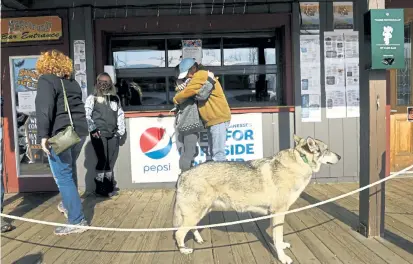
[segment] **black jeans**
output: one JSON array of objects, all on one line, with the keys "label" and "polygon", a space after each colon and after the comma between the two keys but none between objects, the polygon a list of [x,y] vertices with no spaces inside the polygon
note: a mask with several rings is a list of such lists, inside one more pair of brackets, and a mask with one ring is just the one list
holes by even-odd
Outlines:
[{"label": "black jeans", "polygon": [[106,138],[106,137],[95,138],[91,135],[91,142],[96,154],[98,161],[96,167],[97,173],[110,172],[113,170],[119,151],[119,138],[117,137]]},{"label": "black jeans", "polygon": [[197,144],[199,136],[199,133],[194,133],[190,134],[182,135],[179,136],[179,140],[183,145],[181,149],[180,157],[179,162],[179,166],[182,172],[189,170],[192,166],[197,153]]}]

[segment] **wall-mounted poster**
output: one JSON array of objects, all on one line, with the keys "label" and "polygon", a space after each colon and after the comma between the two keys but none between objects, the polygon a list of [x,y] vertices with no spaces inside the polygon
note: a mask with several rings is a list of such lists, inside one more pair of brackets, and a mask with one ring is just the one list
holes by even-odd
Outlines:
[{"label": "wall-mounted poster", "polygon": [[82,98],[83,102],[85,102],[88,94],[87,93],[87,85],[86,64],[86,56],[85,41],[83,40],[75,40],[74,43],[74,67],[75,79],[79,84],[81,88],[82,92]]},{"label": "wall-mounted poster", "polygon": [[194,58],[197,62],[198,63],[202,63],[202,40],[198,39],[194,40],[182,40],[182,57],[183,59],[188,58]]},{"label": "wall-mounted poster", "polygon": [[300,54],[301,76],[301,96],[302,100],[301,105],[301,118],[302,122],[321,122],[321,103],[320,64],[320,35],[300,35]]},{"label": "wall-mounted poster", "polygon": [[[133,133],[130,139],[131,151],[131,165],[132,183],[176,182],[180,173],[179,164],[179,155],[182,145],[175,132],[174,125],[175,117],[156,118],[143,117],[130,119],[130,129]],[[262,121],[262,113],[252,113],[250,114],[243,114],[233,115],[227,132],[226,153],[227,160],[232,161],[245,161],[262,158],[263,154]],[[202,163],[209,159],[208,140],[207,131],[202,131],[199,138],[195,160],[195,165]]]},{"label": "wall-mounted poster", "polygon": [[351,30],[354,28],[353,7],[353,2],[334,2],[333,5],[334,28],[334,30]]},{"label": "wall-mounted poster", "polygon": [[37,130],[35,106],[35,100],[37,93],[37,84],[39,76],[35,69],[37,60],[39,56],[17,56],[9,58],[10,68],[10,75],[12,94],[12,106],[15,114],[13,120],[15,125],[14,130],[15,148],[18,173],[18,177],[39,176],[52,176],[48,164],[47,156],[43,152],[41,148],[40,143],[37,138]]},{"label": "wall-mounted poster", "polygon": [[344,37],[342,33],[334,32],[324,32],[324,48],[325,70],[325,80],[326,102],[326,118],[346,118],[346,99],[345,82],[346,78],[345,69],[345,56]]},{"label": "wall-mounted poster", "polygon": [[306,31],[314,31],[314,30],[318,31],[320,28],[320,14],[319,3],[317,2],[300,2],[300,4],[301,24],[300,29]]}]

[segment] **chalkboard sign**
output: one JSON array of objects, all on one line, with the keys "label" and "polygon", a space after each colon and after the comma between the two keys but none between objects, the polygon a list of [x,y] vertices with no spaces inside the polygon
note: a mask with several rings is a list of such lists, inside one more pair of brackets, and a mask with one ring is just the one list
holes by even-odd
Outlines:
[{"label": "chalkboard sign", "polygon": [[37,132],[37,123],[36,116],[34,115],[30,115],[26,122],[25,126],[26,130],[27,145],[28,151],[27,149],[28,158],[30,159],[30,163],[36,163],[40,162],[40,164],[43,160],[43,152],[41,146],[39,141],[38,143]]}]

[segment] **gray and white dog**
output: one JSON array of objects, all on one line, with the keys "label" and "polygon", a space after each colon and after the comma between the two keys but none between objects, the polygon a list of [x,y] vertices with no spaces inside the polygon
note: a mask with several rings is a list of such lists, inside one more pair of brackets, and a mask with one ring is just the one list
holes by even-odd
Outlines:
[{"label": "gray and white dog", "polygon": [[[247,162],[208,162],[195,167],[181,174],[177,184],[177,190],[173,220],[174,227],[196,226],[205,215],[213,209],[226,210],[234,210],[238,212],[252,212],[265,215],[288,211],[289,207],[294,203],[309,183],[313,173],[318,172],[322,164],[335,164],[342,158],[337,154],[329,150],[327,145],[323,142],[309,137],[304,139],[294,134],[295,147],[281,151],[272,158],[265,158]],[[284,249],[290,248],[290,244],[283,241],[283,230],[284,216],[276,216],[272,220],[274,246],[279,260],[284,264],[292,264],[292,259],[284,253]],[[184,241],[185,237],[189,230],[185,228],[179,228],[174,235],[181,254],[191,254],[194,250],[186,247]],[[204,243],[203,239],[197,230],[192,230],[197,243]]]}]

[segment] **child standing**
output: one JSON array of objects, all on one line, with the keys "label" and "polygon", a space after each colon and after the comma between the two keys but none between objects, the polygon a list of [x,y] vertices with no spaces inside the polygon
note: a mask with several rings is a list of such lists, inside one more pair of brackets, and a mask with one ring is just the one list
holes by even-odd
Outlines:
[{"label": "child standing", "polygon": [[116,89],[108,73],[102,73],[98,75],[94,94],[88,97],[85,104],[86,114],[86,118],[88,123],[88,127],[91,137],[91,142],[96,154],[98,161],[96,167],[97,174],[95,178],[96,186],[96,193],[101,195],[110,197],[117,194],[116,189],[116,182],[113,176],[113,170],[119,151],[119,143],[120,139],[125,133],[125,129],[124,114],[119,97],[116,94]]}]

